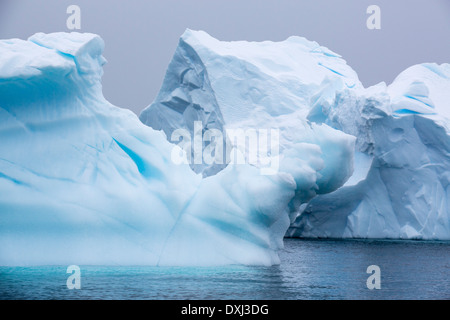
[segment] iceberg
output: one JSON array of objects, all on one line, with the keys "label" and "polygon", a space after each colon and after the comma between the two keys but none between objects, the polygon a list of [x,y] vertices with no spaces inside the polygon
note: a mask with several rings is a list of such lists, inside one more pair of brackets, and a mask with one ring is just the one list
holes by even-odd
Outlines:
[{"label": "iceberg", "polygon": [[[0,265],[216,265],[233,264],[270,265],[279,263],[277,252],[282,246],[283,237],[290,223],[286,208],[293,197],[297,187],[292,175],[281,172],[263,176],[255,166],[231,164],[217,175],[204,179],[187,165],[174,163],[172,155],[175,145],[169,143],[163,133],[146,126],[131,111],[114,107],[103,97],[101,84],[104,41],[95,34],[65,33],[42,34],[38,33],[26,40],[13,39],[0,41]],[[311,156],[311,163],[319,158]]]},{"label": "iceberg", "polygon": [[113,106],[103,97],[101,82],[105,60],[103,56],[104,42],[99,36],[87,33],[36,33],[26,41],[18,39],[0,40],[0,265],[224,265],[228,264],[271,265],[280,263],[277,252],[283,248],[283,237],[433,239],[450,239],[450,142],[449,137],[450,65],[422,64],[407,69],[389,86],[383,83],[365,89],[352,68],[336,53],[304,38],[293,37],[281,42],[222,42],[201,31],[187,30],[181,37],[158,96],[139,118],[130,111]]},{"label": "iceberg", "polygon": [[[182,36],[168,69],[161,89],[156,99],[140,116],[142,122],[158,130],[163,130],[171,142],[178,143],[177,130],[181,128],[195,136],[196,131],[267,128],[276,128],[279,132],[280,170],[292,174],[297,185],[296,194],[289,204],[289,215],[292,223],[287,233],[289,237],[426,239],[450,239],[450,193],[449,183],[450,151],[449,146],[450,78],[449,65],[424,64],[405,69],[389,87],[384,82],[366,89],[358,79],[356,72],[337,54],[318,44],[300,37],[291,37],[285,41],[273,42],[220,41],[201,31],[187,30]],[[212,176],[227,166],[226,162],[207,163],[191,161],[190,165],[194,171],[205,176]],[[322,162],[306,170],[298,163],[314,154],[313,149],[317,151]],[[248,146],[240,146],[232,135],[226,134],[223,143],[239,149],[250,159]],[[197,151],[188,147],[185,152],[194,159]],[[209,149],[211,141],[203,141],[202,150]]]}]

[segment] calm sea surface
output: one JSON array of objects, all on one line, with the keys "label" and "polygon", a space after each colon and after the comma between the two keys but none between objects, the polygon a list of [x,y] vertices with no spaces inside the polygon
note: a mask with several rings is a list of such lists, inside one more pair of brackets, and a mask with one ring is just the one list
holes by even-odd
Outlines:
[{"label": "calm sea surface", "polygon": [[[285,248],[280,254],[281,265],[270,267],[231,266],[223,267],[149,267],[81,266],[81,290],[68,290],[66,284],[67,277],[66,266],[28,267],[0,267],[0,299],[184,299],[214,300],[225,299],[270,300],[275,299],[450,299],[450,242],[394,241],[346,241],[300,240],[286,239]],[[381,271],[381,290],[368,290],[366,283],[369,276],[366,272],[369,265],[378,265]]]}]

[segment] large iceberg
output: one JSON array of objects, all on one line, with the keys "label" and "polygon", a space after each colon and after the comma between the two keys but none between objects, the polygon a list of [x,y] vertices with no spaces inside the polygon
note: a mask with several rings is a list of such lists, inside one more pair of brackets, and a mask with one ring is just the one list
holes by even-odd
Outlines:
[{"label": "large iceberg", "polygon": [[159,94],[139,119],[132,112],[112,106],[102,95],[103,40],[98,35],[74,33],[35,34],[26,41],[15,39],[0,41],[0,265],[55,264],[198,265],[249,264],[270,265],[279,263],[277,252],[283,246],[284,235],[299,237],[450,239],[450,144],[449,133],[450,65],[423,64],[407,69],[388,87],[384,83],[365,89],[356,74],[339,55],[304,38],[293,37],[281,42],[221,42],[202,32],[187,30],[181,38]]},{"label": "large iceberg", "polygon": [[[384,83],[365,89],[356,74],[339,55],[315,43],[299,37],[293,37],[281,42],[224,42],[216,40],[204,32],[187,30],[181,38],[157,98],[139,117],[144,123],[156,129],[162,129],[170,140],[176,143],[180,137],[176,132],[181,128],[193,135],[198,131],[275,127],[280,132],[279,153],[284,162],[279,166],[284,172],[296,172],[292,165],[312,154],[312,147],[317,148],[324,166],[316,166],[296,179],[297,185],[296,195],[288,206],[292,223],[287,235],[295,237],[450,239],[450,141],[449,137],[450,87],[449,65],[424,64],[411,67],[404,72],[388,87]],[[209,163],[190,161],[193,170],[206,176],[213,175],[226,167],[226,163]],[[240,147],[231,135],[225,135],[224,141],[248,154],[248,146]],[[357,138],[354,150],[351,140],[343,132]],[[192,152],[191,159],[196,158],[196,150],[187,148],[186,153]],[[208,140],[201,145],[205,151],[212,143]],[[309,150],[296,149],[298,145],[309,145]],[[292,154],[303,155],[290,160]]]},{"label": "large iceberg", "polygon": [[[281,172],[263,176],[255,166],[231,164],[217,175],[204,179],[187,165],[173,162],[173,151],[179,147],[169,143],[163,133],[146,126],[130,111],[114,107],[104,99],[101,89],[103,39],[93,34],[65,33],[44,34],[39,33],[25,41],[17,39],[0,41],[0,265],[99,264],[154,265],[279,264],[277,253],[290,222],[286,209],[297,188],[293,175]],[[302,164],[306,169],[322,160],[316,149]]]}]

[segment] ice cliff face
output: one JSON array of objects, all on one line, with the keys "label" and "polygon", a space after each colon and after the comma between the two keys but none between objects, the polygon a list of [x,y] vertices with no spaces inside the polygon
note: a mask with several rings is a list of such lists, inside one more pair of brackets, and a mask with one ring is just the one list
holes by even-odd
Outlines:
[{"label": "ice cliff face", "polygon": [[[144,123],[158,130],[163,130],[170,140],[174,131],[181,128],[188,130],[193,137],[195,133],[194,122],[201,122],[203,131],[216,129],[222,132],[235,129],[252,129],[275,128],[280,130],[280,154],[300,142],[310,142],[316,145],[321,145],[315,138],[325,136],[329,139],[329,131],[337,138],[333,142],[336,153],[342,152],[341,158],[349,158],[347,146],[352,143],[352,139],[339,132],[306,122],[311,102],[324,85],[336,88],[358,88],[362,87],[355,72],[338,55],[314,42],[298,37],[292,37],[282,42],[220,42],[202,31],[187,30],[182,36],[166,74],[161,90],[152,105],[143,111],[140,118]],[[335,182],[334,186],[322,184],[322,188],[329,189],[341,185],[351,173],[351,168],[344,166],[337,170],[332,170],[331,163],[325,165],[329,170],[326,177]],[[227,165],[218,163],[208,164],[191,162],[191,166],[197,172],[201,172],[206,176],[214,174]],[[324,161],[328,161],[331,157],[332,148],[322,145]],[[233,147],[239,147],[229,134],[225,138]],[[332,172],[342,177],[330,177]],[[204,143],[203,148],[208,146]]]},{"label": "ice cliff face", "polygon": [[[307,159],[314,148],[319,152],[322,164],[303,171],[302,179],[297,179],[296,195],[289,205],[292,225],[287,234],[296,237],[450,239],[449,178],[450,158],[449,142],[450,78],[449,65],[423,64],[406,69],[389,87],[383,83],[367,89],[362,86],[353,70],[335,53],[303,38],[292,37],[282,42],[221,42],[204,33],[187,30],[181,38],[159,94],[155,100],[141,115],[141,121],[156,129],[162,129],[170,140],[177,142],[171,134],[181,127],[195,135],[195,121],[202,123],[201,130],[206,131],[212,128],[222,131],[235,128],[277,128],[280,133],[279,144],[282,170],[291,173],[299,171],[289,166],[298,163],[300,156],[292,160],[289,155],[300,154]],[[206,176],[216,173],[227,165],[191,163],[191,168]],[[343,136],[342,131],[357,138],[355,150],[348,136]],[[309,150],[295,149],[299,145],[309,145]],[[228,136],[224,140],[233,146],[235,141]],[[203,149],[208,148],[209,142],[203,144]]]},{"label": "ice cliff face", "polygon": [[[318,194],[330,192],[343,185],[352,173],[354,138],[326,125],[311,123],[306,118],[309,113],[311,101],[322,98],[316,95],[325,87],[337,89],[362,87],[355,72],[336,54],[314,42],[298,37],[292,37],[283,42],[221,42],[201,31],[187,30],[182,36],[166,75],[162,88],[154,103],[142,112],[140,119],[146,124],[154,128],[163,130],[172,142],[177,143],[179,137],[173,134],[181,128],[187,131],[190,137],[195,136],[198,130],[202,133],[215,130],[223,133],[223,139],[220,144],[227,145],[224,160],[207,163],[200,158],[200,162],[190,161],[191,166],[195,171],[207,176],[217,173],[227,165],[226,159],[233,148],[239,149],[249,163],[261,168],[267,167],[292,174],[296,183],[296,195],[292,200],[289,207],[291,217],[295,217],[298,207]],[[276,144],[276,159],[264,159],[264,154],[256,152],[256,161],[251,162],[252,142],[245,144],[248,131],[266,130],[275,129],[278,134],[272,145]],[[200,149],[205,151],[214,143],[210,140],[201,142]],[[192,148],[184,151],[191,153],[191,161],[196,159],[196,151]],[[242,130],[238,135],[244,143],[236,138],[235,130]],[[195,123],[201,123],[197,129]]]},{"label": "ice cliff face", "polygon": [[58,33],[54,34],[36,34],[26,41],[16,39],[0,41],[0,265],[96,264],[159,265],[271,264],[279,262],[277,253],[289,224],[286,208],[295,193],[296,185],[292,175],[281,173],[262,177],[256,168],[248,165],[236,166],[231,165],[215,176],[205,179],[194,173],[188,165],[175,164],[172,158],[174,147],[163,134],[144,125],[129,111],[112,106],[103,98],[100,81],[104,59],[102,53],[104,44],[101,38],[93,34]]}]

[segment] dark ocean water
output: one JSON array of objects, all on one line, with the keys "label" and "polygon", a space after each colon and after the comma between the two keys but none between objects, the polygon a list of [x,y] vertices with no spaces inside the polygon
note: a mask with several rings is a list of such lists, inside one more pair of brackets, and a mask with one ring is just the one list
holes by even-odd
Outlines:
[{"label": "dark ocean water", "polygon": [[[354,241],[302,240],[286,239],[285,248],[280,254],[281,265],[269,267],[235,266],[217,267],[128,267],[106,266],[81,266],[81,290],[71,290],[67,289],[66,280],[70,275],[66,273],[67,266],[23,267],[0,267],[0,299],[180,299],[206,300],[237,299],[251,300],[308,299],[443,299],[450,300],[450,242],[398,241]],[[381,271],[381,290],[368,290],[366,283],[369,276],[366,272],[369,265],[378,265]]]}]

